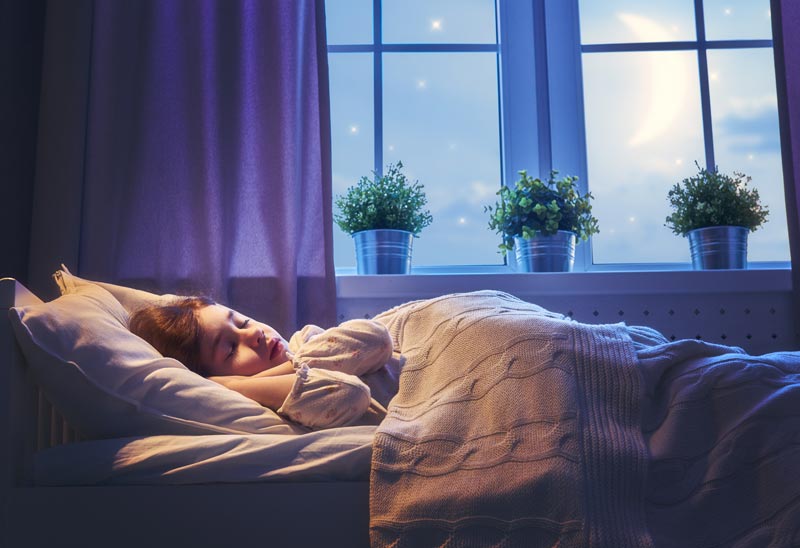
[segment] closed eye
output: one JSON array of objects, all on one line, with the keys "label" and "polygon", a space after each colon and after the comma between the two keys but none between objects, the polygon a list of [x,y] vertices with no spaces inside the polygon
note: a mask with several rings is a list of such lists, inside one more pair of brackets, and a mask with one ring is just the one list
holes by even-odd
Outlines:
[{"label": "closed eye", "polygon": [[[235,355],[239,345],[235,342],[231,342],[229,350],[225,358],[227,360],[231,358]],[[238,327],[238,329],[246,329],[249,324],[250,320],[249,318],[245,318],[242,322]]]}]

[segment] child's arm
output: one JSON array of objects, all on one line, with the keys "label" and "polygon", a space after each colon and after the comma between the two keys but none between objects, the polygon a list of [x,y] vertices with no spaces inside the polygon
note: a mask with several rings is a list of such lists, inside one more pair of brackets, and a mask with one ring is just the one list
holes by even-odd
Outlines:
[{"label": "child's arm", "polygon": [[254,376],[224,376],[210,377],[208,378],[255,401],[264,406],[276,411],[281,407],[291,391],[295,381],[295,373],[288,374],[258,377]]},{"label": "child's arm", "polygon": [[357,377],[339,372],[320,369],[312,369],[302,364],[297,370],[296,381],[289,394],[277,412],[293,421],[313,429],[331,428],[350,425],[362,418],[369,409],[371,400],[369,387]]},{"label": "child's arm", "polygon": [[360,376],[377,371],[392,358],[392,340],[387,329],[381,324],[375,321],[358,319],[345,322],[338,326],[317,333],[302,342],[293,357],[294,365],[305,364],[312,368],[325,369]]},{"label": "child's arm", "polygon": [[265,376],[231,376],[209,377],[209,379],[238,392],[247,397],[299,424],[315,429],[338,427],[350,424],[362,417],[370,407],[370,388],[355,376],[333,371],[310,369],[302,364],[294,373],[285,375]]},{"label": "child's arm", "polygon": [[295,369],[291,360],[251,376],[213,376],[208,379],[238,392],[266,407],[276,410],[281,406],[291,390],[295,375]]},{"label": "child's arm", "polygon": [[256,374],[255,374],[250,377],[267,377],[291,374],[295,373],[295,367],[293,363],[289,360],[279,365]]}]

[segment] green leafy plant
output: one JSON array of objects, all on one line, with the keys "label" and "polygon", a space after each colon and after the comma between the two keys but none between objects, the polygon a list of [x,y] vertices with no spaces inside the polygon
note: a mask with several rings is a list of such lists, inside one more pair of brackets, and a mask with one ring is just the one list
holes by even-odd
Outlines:
[{"label": "green leafy plant", "polygon": [[668,193],[668,197],[673,213],[667,217],[665,225],[678,235],[685,236],[692,230],[712,226],[740,226],[748,228],[752,232],[765,222],[769,212],[767,208],[762,206],[757,189],[748,187],[751,177],[736,172],[731,176],[702,168],[695,162],[699,173],[674,185]]},{"label": "green leafy plant", "polygon": [[431,224],[432,216],[425,207],[427,200],[423,186],[416,181],[411,184],[402,172],[403,164],[399,161],[395,164],[390,164],[382,177],[375,171],[373,180],[363,175],[356,185],[349,187],[344,194],[336,197],[335,203],[339,211],[334,216],[334,220],[343,231],[349,234],[371,229],[393,229],[409,231],[417,237],[422,229]]},{"label": "green leafy plant", "polygon": [[599,232],[598,221],[592,214],[591,193],[581,195],[576,183],[578,177],[570,176],[556,179],[558,171],[552,171],[547,181],[530,177],[525,170],[519,172],[521,178],[516,183],[514,188],[503,186],[497,193],[500,201],[493,206],[485,206],[484,210],[490,214],[489,228],[502,235],[503,239],[499,247],[502,254],[510,251],[514,244],[514,237],[530,239],[536,235],[554,235],[558,230],[573,231],[579,239],[586,240],[590,236]]}]

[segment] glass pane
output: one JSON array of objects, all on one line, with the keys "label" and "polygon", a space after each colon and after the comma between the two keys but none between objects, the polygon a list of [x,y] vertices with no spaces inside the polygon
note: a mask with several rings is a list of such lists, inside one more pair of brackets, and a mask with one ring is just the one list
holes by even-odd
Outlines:
[{"label": "glass pane", "polygon": [[639,0],[579,0],[580,12],[581,38],[583,44],[656,42],[696,40],[693,0],[650,0],[646,2]]},{"label": "glass pane", "polygon": [[769,0],[704,0],[704,16],[706,31],[706,39],[711,40],[750,39],[772,39],[770,4]]},{"label": "glass pane", "polygon": [[402,160],[407,176],[424,184],[434,221],[414,242],[413,264],[417,266],[430,265],[501,264],[503,258],[496,252],[499,238],[488,229],[488,217],[483,211],[483,205],[494,203],[494,194],[499,187],[501,170],[500,163],[497,70],[497,55],[486,53],[399,53],[384,55],[384,158],[386,164]]},{"label": "glass pane", "polygon": [[[330,87],[333,188],[334,197],[343,193],[346,189],[356,183],[361,175],[370,174],[374,161],[373,88],[373,74],[372,53],[333,53],[328,55]],[[337,267],[355,266],[354,245],[351,237],[334,225],[334,262]]]},{"label": "glass pane", "polygon": [[494,0],[383,0],[382,6],[383,36],[384,43],[481,43],[496,44]]},{"label": "glass pane", "polygon": [[751,186],[758,189],[762,201],[770,210],[767,223],[748,237],[748,260],[753,261],[790,261],[786,220],[777,103],[772,48],[761,49],[713,50],[708,52],[712,114],[714,132],[715,160],[721,172],[742,172],[752,177]]},{"label": "glass pane", "polygon": [[325,0],[327,41],[329,45],[356,44],[373,44],[373,17],[372,0]]},{"label": "glass pane", "polygon": [[595,197],[593,210],[599,221],[601,233],[593,237],[594,263],[689,262],[688,243],[663,225],[670,212],[666,194],[671,186],[693,172],[695,160],[704,161],[697,61],[696,52],[643,52],[638,53],[583,54],[586,131],[589,188]]}]

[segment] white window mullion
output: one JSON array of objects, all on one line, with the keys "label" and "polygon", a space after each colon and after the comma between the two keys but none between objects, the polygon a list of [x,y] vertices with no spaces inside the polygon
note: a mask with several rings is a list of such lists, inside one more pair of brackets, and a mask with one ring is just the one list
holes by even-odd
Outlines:
[{"label": "white window mullion", "polygon": [[533,174],[539,174],[539,143],[536,93],[537,77],[535,73],[533,3],[515,0],[499,0],[498,8],[499,14],[500,69],[502,83],[502,127],[504,158],[504,183],[511,186],[518,178],[518,172],[524,169]]},{"label": "white window mullion", "polygon": [[[550,130],[552,165],[562,175],[573,175],[579,177],[578,184],[582,193],[588,191],[586,151],[579,23],[578,10],[578,0],[538,0],[544,3],[547,57],[550,106]],[[577,244],[574,271],[589,270],[592,266],[591,240]]]}]

